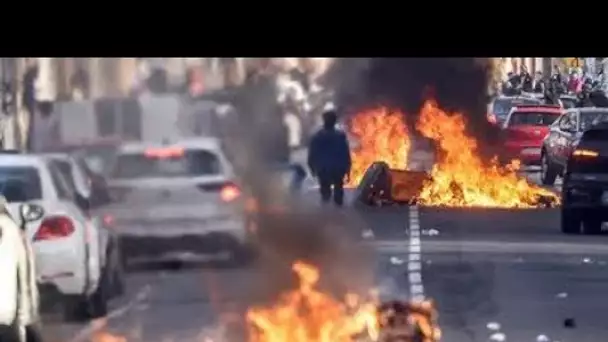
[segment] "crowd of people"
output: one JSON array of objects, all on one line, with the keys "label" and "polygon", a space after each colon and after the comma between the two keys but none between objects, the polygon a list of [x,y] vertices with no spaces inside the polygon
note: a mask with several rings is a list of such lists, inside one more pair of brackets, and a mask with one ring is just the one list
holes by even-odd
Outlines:
[{"label": "crowd of people", "polygon": [[556,65],[551,75],[546,76],[541,72],[536,72],[533,77],[524,66],[519,74],[511,72],[507,74],[507,80],[502,84],[501,91],[504,96],[514,96],[521,95],[525,93],[536,94],[541,94],[546,104],[561,104],[560,100],[560,96],[567,94],[577,96],[577,107],[608,107],[608,100],[602,88],[597,75],[589,75],[579,68],[573,68],[567,73],[563,72],[560,67]]}]

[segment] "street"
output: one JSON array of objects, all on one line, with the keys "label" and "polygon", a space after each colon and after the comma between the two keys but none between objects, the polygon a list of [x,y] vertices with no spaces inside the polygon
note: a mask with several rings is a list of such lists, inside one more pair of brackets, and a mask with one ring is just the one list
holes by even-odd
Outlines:
[{"label": "street", "polygon": [[[603,236],[568,236],[560,234],[558,209],[518,210],[402,208],[365,208],[356,213],[370,229],[365,238],[375,251],[377,283],[382,297],[432,298],[438,305],[444,341],[455,342],[484,341],[551,341],[602,342],[608,330],[603,313],[608,307],[608,247]],[[127,295],[113,303],[113,311],[107,320],[106,331],[132,341],[200,341],[217,333],[217,313],[230,311],[230,303],[237,303],[248,290],[251,269],[214,269],[206,267],[193,267],[175,271],[141,270],[129,274]],[[86,341],[93,325],[70,325],[50,322],[45,325],[45,335],[48,341]],[[312,189],[308,196],[317,196]]]}]

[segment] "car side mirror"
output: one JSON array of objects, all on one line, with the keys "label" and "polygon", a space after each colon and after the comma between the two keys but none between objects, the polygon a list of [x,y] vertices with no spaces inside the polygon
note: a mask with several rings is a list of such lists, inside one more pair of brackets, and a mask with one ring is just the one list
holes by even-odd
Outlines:
[{"label": "car side mirror", "polygon": [[27,203],[20,205],[19,210],[20,219],[22,223],[22,228],[24,228],[26,223],[34,222],[41,219],[44,215],[44,210],[42,206],[35,204]]}]

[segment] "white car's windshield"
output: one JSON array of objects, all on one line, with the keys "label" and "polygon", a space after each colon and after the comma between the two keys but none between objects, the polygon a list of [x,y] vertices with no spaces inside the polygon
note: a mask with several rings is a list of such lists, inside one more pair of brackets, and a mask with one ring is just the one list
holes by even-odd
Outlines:
[{"label": "white car's windshield", "polygon": [[147,152],[120,154],[117,158],[111,178],[122,179],[153,178],[162,177],[191,177],[213,175],[221,174],[221,165],[218,156],[213,152],[207,150],[197,149],[189,149],[168,155],[164,155],[162,152],[156,153],[151,150]]}]

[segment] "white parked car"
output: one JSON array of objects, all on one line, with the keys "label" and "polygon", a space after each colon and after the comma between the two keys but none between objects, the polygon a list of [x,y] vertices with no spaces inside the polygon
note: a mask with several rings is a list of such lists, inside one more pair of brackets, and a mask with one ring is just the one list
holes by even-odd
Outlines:
[{"label": "white parked car", "polygon": [[54,162],[43,156],[20,154],[0,154],[0,183],[5,179],[10,179],[19,186],[8,187],[3,193],[10,206],[17,206],[24,203],[33,203],[41,206],[45,213],[41,219],[28,222],[26,226],[26,235],[32,242],[37,268],[37,278],[43,301],[47,298],[58,298],[64,309],[67,320],[82,320],[102,316],[107,313],[107,303],[112,296],[116,281],[117,258],[113,257],[116,246],[106,243],[110,239],[102,238],[104,231],[99,229],[85,211],[87,206],[86,201],[73,190]]},{"label": "white parked car", "polygon": [[214,256],[222,255],[231,262],[235,261],[239,264],[248,259],[247,236],[243,215],[237,210],[242,190],[235,184],[232,167],[220,148],[220,142],[214,138],[194,138],[170,143],[129,143],[120,147],[113,168],[108,177],[108,185],[115,202],[104,209],[113,218],[116,231],[119,232],[123,256],[130,262],[199,261]]},{"label": "white parked car", "polygon": [[[112,282],[113,287],[112,295],[121,295],[124,291],[124,276],[123,265],[119,246],[118,236],[111,228],[108,222],[108,218],[100,215],[99,209],[104,203],[92,197],[95,195],[92,186],[92,181],[87,177],[87,172],[75,157],[66,153],[52,153],[43,155],[49,162],[51,166],[61,173],[67,184],[75,194],[76,197],[80,196],[82,201],[75,201],[84,212],[89,214],[91,222],[94,226],[98,236],[99,250],[109,250],[109,254],[113,259],[110,265],[113,277]],[[100,258],[104,259],[106,255],[102,254]],[[102,263],[107,262],[103,259]]]},{"label": "white parked car", "polygon": [[[32,204],[23,204],[18,207],[9,208],[4,197],[0,196],[0,272],[3,278],[0,282],[0,341],[14,342],[29,341],[40,341],[39,318],[39,296],[36,281],[36,272],[35,263],[31,246],[22,229],[22,225],[17,223],[13,218],[16,213],[20,222],[29,222],[39,220],[44,214],[42,207]],[[0,193],[12,185],[5,180],[1,185]]]}]

